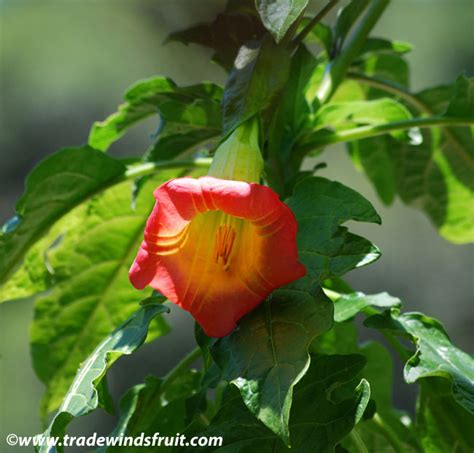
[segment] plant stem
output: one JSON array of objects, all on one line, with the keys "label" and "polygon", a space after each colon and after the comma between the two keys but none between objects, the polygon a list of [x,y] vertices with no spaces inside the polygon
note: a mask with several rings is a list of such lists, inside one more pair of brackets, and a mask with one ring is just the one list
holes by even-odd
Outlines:
[{"label": "plant stem", "polygon": [[213,160],[210,158],[195,158],[197,159],[181,160],[169,160],[165,161],[149,162],[134,166],[129,167],[122,178],[124,181],[155,173],[160,170],[175,168],[208,168]]},{"label": "plant stem", "polygon": [[474,118],[456,118],[452,117],[432,116],[434,117],[417,118],[376,125],[371,125],[363,126],[347,130],[325,134],[320,137],[302,144],[301,148],[303,152],[308,152],[314,149],[328,145],[337,143],[357,140],[382,135],[393,131],[404,130],[417,127],[422,128],[429,128],[435,126],[470,126],[474,124]]},{"label": "plant stem", "polygon": [[359,453],[369,453],[369,452],[365,444],[359,434],[354,428],[349,434],[348,437],[352,442],[356,452]]},{"label": "plant stem", "polygon": [[397,453],[404,453],[404,449],[396,434],[392,430],[384,421],[379,414],[380,413],[375,413],[373,420],[379,427],[386,438]]},{"label": "plant stem", "polygon": [[330,11],[340,0],[330,0],[310,21],[303,29],[295,38],[292,44],[295,48],[302,42],[311,31]]},{"label": "plant stem", "polygon": [[322,104],[328,101],[344,78],[347,71],[351,63],[359,54],[370,32],[387,6],[388,6],[389,0],[371,0],[364,16],[359,22],[343,50],[327,67],[319,88],[317,95],[318,101]]},{"label": "plant stem", "polygon": [[173,381],[180,375],[182,371],[188,368],[201,354],[201,349],[198,347],[196,347],[191,351],[171,370],[167,374],[164,378],[162,385],[162,388],[164,388]]}]

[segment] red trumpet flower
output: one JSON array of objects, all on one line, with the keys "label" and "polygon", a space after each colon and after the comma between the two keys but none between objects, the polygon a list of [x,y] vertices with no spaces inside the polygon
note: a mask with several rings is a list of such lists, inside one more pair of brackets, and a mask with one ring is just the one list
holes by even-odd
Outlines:
[{"label": "red trumpet flower", "polygon": [[148,285],[159,291],[170,300],[190,312],[208,336],[221,337],[230,333],[240,318],[254,308],[269,295],[272,290],[303,276],[306,268],[297,261],[296,236],[297,224],[292,212],[270,188],[259,184],[219,179],[212,177],[203,177],[198,179],[186,178],[174,179],[157,188],[154,194],[157,201],[146,225],[145,238],[130,271],[130,279],[135,288],[142,289]]}]

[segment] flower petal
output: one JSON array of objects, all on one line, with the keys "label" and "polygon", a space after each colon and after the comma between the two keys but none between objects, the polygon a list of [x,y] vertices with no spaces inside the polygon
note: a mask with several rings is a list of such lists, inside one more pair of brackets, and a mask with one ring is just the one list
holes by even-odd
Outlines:
[{"label": "flower petal", "polygon": [[297,223],[291,211],[270,188],[258,184],[224,180],[211,177],[203,177],[198,179],[182,178],[169,181],[158,188],[154,194],[157,201],[146,225],[145,238],[130,271],[130,280],[135,287],[141,289],[149,285],[192,314],[209,336],[219,337],[227,335],[235,326],[237,320],[257,306],[272,290],[305,275],[305,267],[297,261],[296,237]]}]

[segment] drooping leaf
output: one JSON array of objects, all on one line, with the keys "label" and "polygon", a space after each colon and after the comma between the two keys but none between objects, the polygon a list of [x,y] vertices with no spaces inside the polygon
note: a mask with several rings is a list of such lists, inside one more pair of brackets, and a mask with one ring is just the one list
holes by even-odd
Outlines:
[{"label": "drooping leaf", "polygon": [[366,295],[360,292],[342,295],[335,301],[334,320],[337,322],[342,322],[350,319],[365,308],[371,306],[384,307],[382,308],[400,307],[401,303],[400,299],[392,296],[385,292],[383,293],[372,295]]},{"label": "drooping leaf", "polygon": [[474,415],[467,411],[453,400],[449,384],[444,379],[431,377],[423,380],[417,406],[417,431],[424,451],[432,453],[442,453],[446,452],[469,453],[474,450]]},{"label": "drooping leaf", "polygon": [[166,129],[168,135],[176,131],[185,132],[200,130],[205,130],[210,134],[219,135],[221,128],[220,103],[223,90],[218,86],[208,82],[186,87],[179,87],[169,79],[161,76],[141,81],[131,87],[125,94],[125,103],[119,106],[119,110],[103,121],[94,123],[89,136],[89,144],[97,149],[105,151],[116,141],[123,136],[126,130],[141,120],[153,115],[159,115],[161,123],[160,130]]},{"label": "drooping leaf", "polygon": [[[97,388],[98,383],[104,376],[110,366],[123,354],[130,354],[143,344],[147,336],[149,326],[154,317],[161,313],[167,312],[169,310],[161,304],[149,303],[142,307],[118,328],[101,342],[81,366],[64,398],[56,415],[42,436],[47,437],[64,437],[67,426],[73,418],[85,415],[96,409],[99,403]],[[41,453],[63,452],[63,446],[49,447],[45,445],[37,450]]]},{"label": "drooping leaf", "polygon": [[308,0],[255,0],[256,6],[264,25],[274,38],[277,43],[281,41],[289,29],[305,9],[308,3]]},{"label": "drooping leaf", "polygon": [[289,50],[285,47],[276,45],[267,35],[261,42],[249,42],[241,47],[235,61],[233,69],[230,74],[225,87],[223,101],[223,124],[225,133],[230,132],[240,124],[254,115],[269,107],[283,88],[289,74]]},{"label": "drooping leaf", "polygon": [[[151,193],[157,184],[170,178],[170,171],[159,178],[149,182],[138,198],[135,210],[130,206],[131,196],[131,182],[123,183],[112,188],[71,214],[71,218],[54,232],[62,237],[59,245],[49,251],[47,266],[52,279],[50,290],[36,299],[34,320],[31,331],[31,346],[34,368],[39,377],[47,386],[42,406],[44,415],[56,409],[75,375],[76,369],[102,339],[136,310],[136,304],[148,294],[151,290],[136,291],[128,280],[128,270],[142,240],[146,219],[154,203]],[[164,334],[168,329],[163,323],[156,326],[156,334]]]},{"label": "drooping leaf", "polygon": [[262,25],[254,7],[253,0],[248,1],[229,2],[225,10],[216,17],[213,22],[206,24],[199,24],[186,29],[171,33],[168,38],[168,41],[178,41],[187,45],[191,43],[197,44],[212,48],[214,52],[212,59],[229,71],[232,69],[234,61],[240,47],[247,41],[261,39],[266,30]]},{"label": "drooping leaf", "polygon": [[366,265],[376,260],[380,255],[378,248],[362,237],[349,233],[346,227],[340,225],[349,220],[380,223],[380,218],[370,203],[358,193],[339,183],[318,177],[310,177],[296,185],[294,195],[287,201],[298,221],[298,231],[297,240],[300,259],[307,268],[308,275],[294,283],[295,287],[307,290],[322,281],[333,276],[340,276],[354,268]]},{"label": "drooping leaf", "polygon": [[222,378],[237,386],[248,409],[272,431],[282,438],[285,443],[289,443],[289,430],[288,426],[294,386],[302,379],[310,364],[309,347],[314,338],[330,328],[332,323],[332,304],[324,295],[321,290],[313,294],[287,289],[281,289],[274,292],[270,300],[242,320],[236,330],[228,336],[216,342],[210,350],[216,362],[222,371]]},{"label": "drooping leaf", "polygon": [[364,365],[365,361],[364,357],[359,355],[334,355],[332,356],[315,356],[306,375],[295,387],[292,411],[290,419],[291,449],[288,449],[278,436],[271,431],[248,411],[237,391],[230,389],[223,401],[223,405],[207,429],[198,434],[208,436],[223,436],[224,442],[222,447],[213,451],[223,452],[242,452],[257,451],[265,453],[291,451],[319,453],[333,451],[335,447],[353,428],[361,418],[370,398],[370,388],[365,380],[359,381],[354,379]]},{"label": "drooping leaf", "polygon": [[[121,162],[86,146],[82,148],[67,148],[59,151],[46,158],[27,176],[25,192],[16,205],[17,215],[15,223],[10,222],[8,228],[4,228],[0,234],[0,283],[5,282],[16,269],[28,249],[47,232],[50,227],[62,216],[79,204],[120,179],[124,173],[126,168]],[[7,296],[2,296],[3,301]]]},{"label": "drooping leaf", "polygon": [[436,320],[419,313],[411,313],[399,314],[395,308],[380,315],[374,315],[365,321],[366,326],[378,329],[387,329],[399,335],[407,336],[416,346],[416,351],[405,364],[404,375],[406,382],[413,383],[423,378],[437,376],[447,379],[452,382],[452,393],[456,402],[472,413],[474,413],[474,358],[455,347],[451,342],[442,325]]}]

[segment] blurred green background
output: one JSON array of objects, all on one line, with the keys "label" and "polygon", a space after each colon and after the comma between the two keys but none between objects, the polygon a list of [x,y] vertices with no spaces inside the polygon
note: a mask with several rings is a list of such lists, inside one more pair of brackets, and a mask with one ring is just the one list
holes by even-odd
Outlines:
[{"label": "blurred green background", "polygon": [[[22,194],[24,177],[42,157],[61,147],[85,143],[91,123],[114,112],[125,88],[138,79],[158,74],[169,76],[179,84],[192,84],[204,79],[224,83],[225,73],[209,61],[210,52],[200,47],[162,43],[169,32],[212,18],[224,5],[225,1],[197,0],[2,0],[0,4],[1,24],[0,67],[1,71],[0,174],[0,224],[12,216],[16,199]],[[388,291],[402,299],[407,310],[420,310],[443,321],[455,344],[470,352],[474,351],[473,336],[474,312],[472,303],[474,258],[474,246],[455,246],[440,238],[423,214],[398,202],[389,208],[382,206],[369,184],[352,166],[342,146],[328,148],[319,160],[329,164],[320,175],[341,181],[359,191],[375,204],[383,220],[383,226],[351,225],[354,230],[376,243],[383,251],[383,257],[372,266],[354,271],[347,277],[356,289],[368,292]],[[459,72],[474,73],[474,0],[394,0],[375,30],[376,35],[411,42],[415,48],[409,59],[412,70],[412,86],[415,90],[452,81]],[[32,315],[32,301],[22,301],[0,305],[0,441],[0,451],[5,451],[4,437],[9,432],[28,436],[41,431],[38,409],[42,388],[31,367],[28,345],[28,330]],[[147,373],[164,374],[193,344],[193,322],[187,314],[174,307],[171,317],[173,333],[153,344],[147,345],[131,357],[122,358],[110,371],[110,389],[117,399],[129,385],[141,382]],[[155,119],[133,130],[128,136],[113,147],[113,153],[120,155],[141,154],[147,147],[157,126]],[[71,434],[108,433],[114,425],[114,417],[100,411],[71,424]],[[399,376],[396,381],[396,406],[410,410],[413,406],[415,387],[404,385]],[[311,8],[316,11],[323,1],[311,2]]]}]

